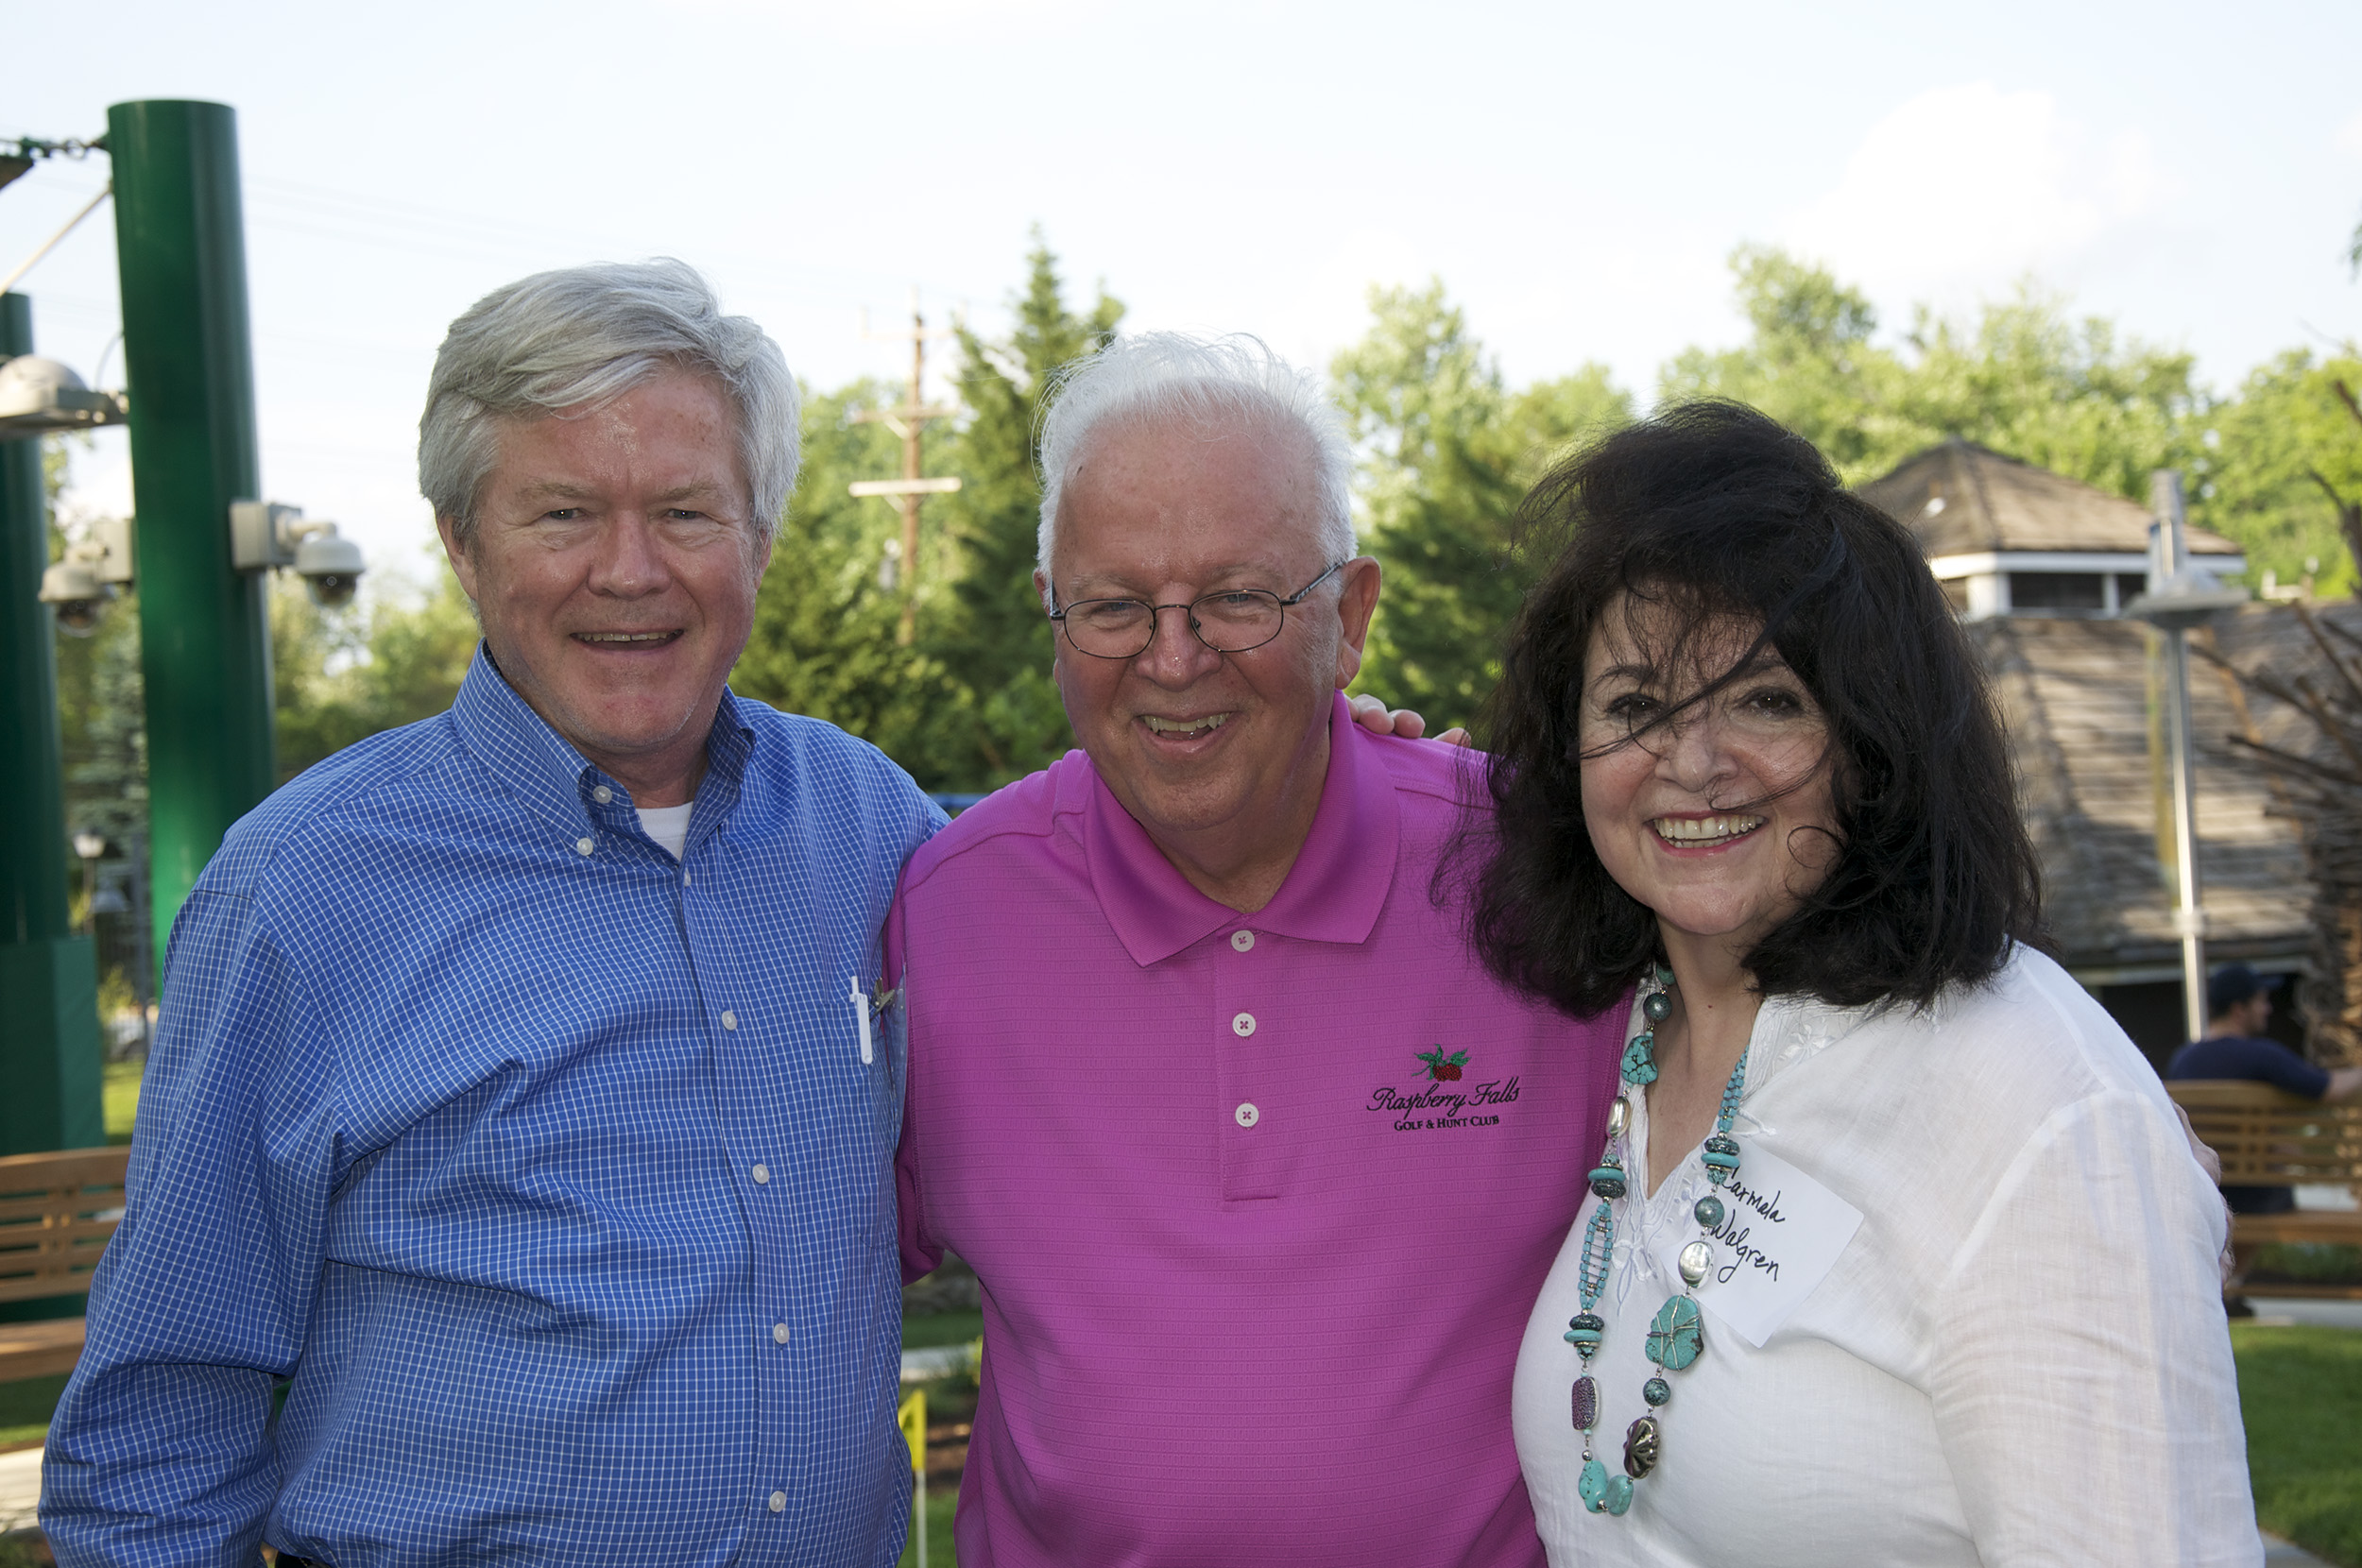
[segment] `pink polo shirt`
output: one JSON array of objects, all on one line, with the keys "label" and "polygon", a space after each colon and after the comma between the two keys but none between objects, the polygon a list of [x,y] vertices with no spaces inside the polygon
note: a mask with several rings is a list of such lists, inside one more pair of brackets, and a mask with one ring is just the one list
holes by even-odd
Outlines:
[{"label": "pink polo shirt", "polygon": [[889,970],[907,983],[910,1092],[898,1164],[904,1271],[915,1278],[954,1250],[984,1286],[984,1372],[955,1532],[963,1568],[1040,1564],[1542,1565],[1511,1433],[1511,1375],[1531,1305],[1579,1208],[1612,1091],[1623,1009],[1581,1026],[1513,995],[1485,975],[1429,885],[1458,812],[1453,749],[1377,737],[1351,723],[1339,697],[1320,810],[1301,857],[1270,907],[1244,916],[1205,898],[1173,869],[1077,752],[969,810],[911,859],[889,924]]}]

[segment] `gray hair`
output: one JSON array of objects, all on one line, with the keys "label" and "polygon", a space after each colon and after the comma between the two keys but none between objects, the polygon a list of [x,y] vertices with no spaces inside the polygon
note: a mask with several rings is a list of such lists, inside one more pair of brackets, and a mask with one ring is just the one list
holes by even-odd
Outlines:
[{"label": "gray hair", "polygon": [[480,489],[497,461],[500,421],[541,418],[579,405],[608,402],[668,370],[683,369],[713,378],[734,406],[739,420],[741,461],[753,506],[752,526],[766,540],[776,532],[799,466],[799,395],[779,349],[750,317],[724,315],[710,284],[694,269],[676,260],[660,259],[640,264],[595,264],[537,274],[491,292],[454,321],[437,354],[419,430],[419,486],[438,518],[449,518],[463,548],[473,539]]},{"label": "gray hair", "polygon": [[1343,423],[1319,382],[1275,356],[1260,340],[1245,333],[1206,338],[1178,332],[1150,332],[1114,339],[1059,369],[1039,434],[1042,500],[1037,536],[1037,565],[1046,581],[1050,574],[1064,483],[1095,432],[1111,420],[1127,423],[1175,420],[1200,425],[1243,421],[1302,435],[1320,498],[1315,537],[1326,560],[1344,560],[1358,554],[1349,490],[1354,458]]}]

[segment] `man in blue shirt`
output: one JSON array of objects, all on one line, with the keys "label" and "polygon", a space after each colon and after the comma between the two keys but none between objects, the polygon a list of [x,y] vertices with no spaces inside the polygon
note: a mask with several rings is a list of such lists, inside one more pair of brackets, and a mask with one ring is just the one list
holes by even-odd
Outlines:
[{"label": "man in blue shirt", "polygon": [[898,1015],[874,997],[881,926],[900,863],[942,819],[885,758],[831,727],[736,699],[726,690],[796,467],[796,392],[776,347],[677,263],[547,273],[494,293],[455,322],[438,356],[420,437],[421,484],[486,637],[450,712],[353,746],[286,787],[234,827],[178,917],[132,1157],[128,1212],[92,1287],[89,1344],[50,1430],[41,1518],[60,1563],[251,1564],[265,1539],[289,1561],[884,1565],[900,1554],[911,1481],[893,1410],[899,1355],[892,1157],[904,1084]]},{"label": "man in blue shirt", "polygon": [[[2249,964],[2232,962],[2214,972],[2207,984],[2209,1024],[2204,1037],[2182,1047],[2169,1062],[2165,1077],[2170,1080],[2243,1080],[2267,1082],[2305,1099],[2346,1098],[2362,1089],[2362,1067],[2325,1068],[2308,1062],[2285,1045],[2263,1035],[2268,1025],[2277,980],[2268,982]],[[2285,1213],[2296,1206],[2290,1186],[2223,1186],[2224,1200],[2234,1213],[2258,1214]]]}]

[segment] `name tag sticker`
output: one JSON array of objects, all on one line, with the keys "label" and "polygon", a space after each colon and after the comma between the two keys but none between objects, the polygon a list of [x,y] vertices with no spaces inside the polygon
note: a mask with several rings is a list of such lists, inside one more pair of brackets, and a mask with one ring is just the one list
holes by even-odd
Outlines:
[{"label": "name tag sticker", "polygon": [[[1744,1148],[1738,1174],[1720,1190],[1726,1212],[1714,1236],[1716,1265],[1696,1289],[1701,1304],[1758,1349],[1792,1314],[1834,1266],[1861,1223],[1862,1214],[1806,1173],[1752,1143]],[[1668,1277],[1679,1278],[1671,1265],[1677,1245],[1666,1256]]]}]

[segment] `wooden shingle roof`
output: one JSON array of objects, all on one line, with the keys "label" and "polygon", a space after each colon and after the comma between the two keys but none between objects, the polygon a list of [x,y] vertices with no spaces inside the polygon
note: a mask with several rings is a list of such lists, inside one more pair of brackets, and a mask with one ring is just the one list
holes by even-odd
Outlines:
[{"label": "wooden shingle roof", "polygon": [[[2149,514],[2145,506],[2065,476],[2009,457],[1974,443],[1956,438],[1920,452],[1879,479],[1859,487],[1859,494],[1910,529],[1929,557],[1993,553],[2147,553]],[[2191,526],[2185,534],[2193,555],[2240,555],[2240,547],[2219,535]]]},{"label": "wooden shingle roof", "polygon": [[[1994,678],[2018,774],[2021,808],[2044,867],[2045,910],[2063,959],[2074,969],[2103,969],[2170,963],[2179,950],[2171,893],[2160,872],[2156,845],[2158,785],[2148,755],[2148,650],[2144,626],[2123,620],[2002,617],[1965,624]],[[2228,743],[2250,724],[2266,742],[2309,755],[2317,737],[2304,717],[2265,697],[2247,695],[2244,718],[2220,671],[2192,656],[2192,708],[2197,758],[2199,854],[2212,959],[2288,957],[2307,951],[2311,889],[2298,838],[2267,775]],[[2296,673],[2311,670],[2319,658],[2293,611],[2285,605],[2255,604],[2221,618],[2210,634],[2223,655],[2244,670],[2268,662]],[[2362,605],[2318,605],[2315,614],[2362,631]]]}]

